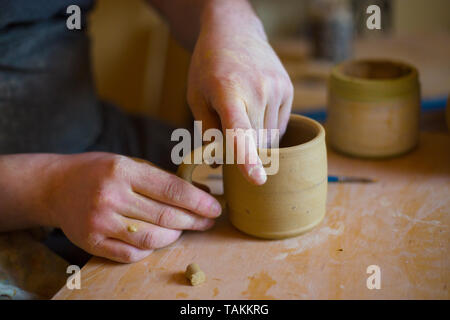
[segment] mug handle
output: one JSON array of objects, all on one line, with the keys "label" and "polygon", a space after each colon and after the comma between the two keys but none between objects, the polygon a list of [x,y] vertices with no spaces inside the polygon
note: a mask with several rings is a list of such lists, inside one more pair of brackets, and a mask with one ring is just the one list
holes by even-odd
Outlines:
[{"label": "mug handle", "polygon": [[[205,150],[208,146],[211,146],[216,143],[223,143],[221,142],[212,142],[211,144],[205,145],[194,150],[188,155],[184,158],[182,163],[179,166],[177,170],[176,175],[186,181],[192,184],[193,183],[192,176],[194,171],[199,164],[194,163],[190,161],[192,163],[185,163],[184,159],[188,158],[193,159],[195,152],[199,152],[199,149],[201,149],[202,157],[203,161],[208,160],[212,160],[211,158],[203,159],[203,155]],[[217,199],[221,205],[224,210],[226,204],[224,195],[212,195]],[[221,160],[223,161],[223,151]]]}]

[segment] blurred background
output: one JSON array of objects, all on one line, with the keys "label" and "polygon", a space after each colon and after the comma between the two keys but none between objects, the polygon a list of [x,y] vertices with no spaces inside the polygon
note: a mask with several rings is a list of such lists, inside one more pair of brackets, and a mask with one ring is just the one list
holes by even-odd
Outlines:
[{"label": "blurred background", "polygon": [[[320,118],[326,104],[326,82],[329,70],[335,63],[349,58],[378,57],[402,60],[416,66],[419,70],[422,91],[423,107],[433,110],[441,110],[450,91],[450,1],[444,0],[252,0],[252,4],[263,22],[271,43],[283,62],[291,77],[295,88],[293,112],[314,114]],[[165,22],[142,0],[98,0],[97,5],[91,16],[90,31],[92,42],[92,52],[96,82],[100,96],[122,107],[129,112],[151,115],[177,126],[188,126],[192,124],[192,117],[186,102],[186,88],[190,54],[174,41]],[[367,30],[366,21],[369,16],[366,12],[367,6],[377,4],[381,9],[381,30]],[[440,118],[442,111],[431,113]]]}]

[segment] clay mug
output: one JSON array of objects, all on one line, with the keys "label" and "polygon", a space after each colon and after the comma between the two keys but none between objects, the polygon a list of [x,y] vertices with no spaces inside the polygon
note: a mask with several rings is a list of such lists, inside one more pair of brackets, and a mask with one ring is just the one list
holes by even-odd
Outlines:
[{"label": "clay mug", "polygon": [[329,79],[328,98],[328,116],[326,125],[327,135],[327,142],[336,150],[352,156],[368,158],[379,158],[395,156],[405,153],[415,147],[418,141],[420,104],[420,88],[417,71],[413,66],[400,62],[385,60],[367,59],[348,61],[340,64],[333,68]]},{"label": "clay mug", "polygon": [[[223,172],[224,195],[227,211],[231,222],[238,230],[253,236],[268,239],[277,239],[291,237],[307,232],[320,223],[325,216],[327,188],[327,160],[325,140],[325,130],[319,123],[309,118],[298,115],[291,115],[286,132],[280,142],[280,147],[276,149],[259,149],[260,155],[262,151],[278,152],[278,173],[269,176],[265,184],[258,186],[249,183],[243,176],[236,164],[223,164],[222,168]],[[196,166],[196,164],[183,164],[179,167],[177,175],[192,183],[192,174]]]}]

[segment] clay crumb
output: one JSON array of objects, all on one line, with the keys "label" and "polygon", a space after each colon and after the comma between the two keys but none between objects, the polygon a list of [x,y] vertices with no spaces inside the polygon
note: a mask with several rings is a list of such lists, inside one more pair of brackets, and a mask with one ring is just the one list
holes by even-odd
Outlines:
[{"label": "clay crumb", "polygon": [[127,230],[132,233],[137,232],[137,230],[138,230],[136,226],[132,225],[128,225]]},{"label": "clay crumb", "polygon": [[204,273],[196,263],[192,263],[187,266],[185,273],[186,278],[189,280],[192,286],[196,286],[201,284],[206,281],[206,277]]}]

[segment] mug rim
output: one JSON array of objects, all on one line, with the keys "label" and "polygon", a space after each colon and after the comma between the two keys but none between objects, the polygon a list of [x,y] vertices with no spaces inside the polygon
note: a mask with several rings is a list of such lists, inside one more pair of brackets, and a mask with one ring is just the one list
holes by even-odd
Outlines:
[{"label": "mug rim", "polygon": [[[417,69],[413,66],[407,63],[397,60],[391,59],[369,58],[358,59],[348,60],[341,63],[336,66],[332,69],[332,74],[336,77],[346,81],[358,82],[370,84],[385,82],[392,83],[392,82],[403,81],[407,78],[414,78],[417,73]],[[357,64],[360,63],[383,63],[390,64],[395,66],[402,67],[409,69],[409,72],[403,75],[397,77],[391,78],[367,78],[354,76],[346,74],[344,69],[350,65]]]},{"label": "mug rim", "polygon": [[[418,71],[413,65],[398,60],[379,58],[364,58],[362,59],[354,59],[345,61],[333,67],[329,79],[329,90],[341,96],[354,100],[368,100],[389,98],[420,90],[420,85],[418,79]],[[350,65],[359,63],[385,63],[409,69],[409,73],[393,78],[366,78],[349,75],[345,73],[345,68]]]},{"label": "mug rim", "polygon": [[321,142],[321,140],[325,138],[325,130],[323,126],[317,121],[311,118],[301,115],[295,114],[291,114],[289,118],[289,123],[293,119],[299,120],[307,123],[318,130],[315,136],[311,139],[303,143],[287,147],[269,148],[258,148],[259,151],[276,150],[281,154],[282,153],[286,154],[291,153],[311,147]]}]

